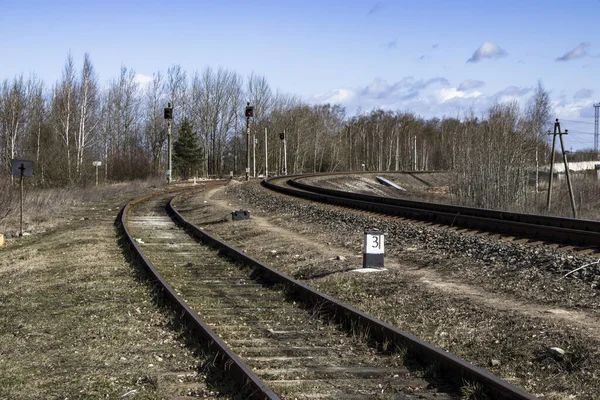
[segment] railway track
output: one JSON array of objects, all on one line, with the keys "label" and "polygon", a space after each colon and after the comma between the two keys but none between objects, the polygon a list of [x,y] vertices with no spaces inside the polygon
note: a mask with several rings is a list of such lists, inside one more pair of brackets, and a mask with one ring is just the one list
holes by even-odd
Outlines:
[{"label": "railway track", "polygon": [[225,370],[244,398],[266,399],[285,398],[392,398],[396,399],[429,398],[458,398],[463,385],[477,386],[492,399],[530,399],[534,397],[486,372],[413,336],[369,316],[286,276],[212,236],[190,223],[174,208],[171,200],[177,193],[160,193],[131,202],[122,210],[121,221],[126,237],[137,256],[172,304],[185,318],[191,330],[201,337],[217,355],[215,359]]},{"label": "railway track", "polygon": [[271,178],[262,182],[263,186],[278,192],[310,200],[382,214],[402,217],[458,227],[510,235],[516,237],[526,238],[584,247],[600,248],[600,221],[585,220],[484,209],[386,197],[328,189],[302,182],[308,178],[328,174],[313,174]]}]

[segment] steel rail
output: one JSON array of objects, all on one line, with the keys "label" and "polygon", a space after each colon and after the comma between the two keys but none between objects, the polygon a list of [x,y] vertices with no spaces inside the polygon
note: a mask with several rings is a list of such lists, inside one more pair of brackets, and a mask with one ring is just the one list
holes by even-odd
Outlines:
[{"label": "steel rail", "polygon": [[299,181],[308,177],[323,176],[328,174],[311,174],[309,175],[300,175],[284,178],[292,188],[280,186],[275,183],[283,178],[273,178],[262,181],[263,186],[282,193],[315,201],[397,216],[401,216],[443,224],[506,234],[574,245],[600,247],[600,221],[584,220],[533,214],[502,211],[394,198],[349,192],[310,185]]},{"label": "steel rail", "polygon": [[172,199],[167,206],[167,211],[176,222],[201,241],[233,260],[251,268],[266,281],[275,284],[282,284],[292,296],[305,304],[319,309],[319,313],[349,328],[358,328],[372,339],[379,343],[387,343],[405,348],[411,356],[423,363],[434,363],[439,366],[442,373],[451,379],[459,388],[467,382],[481,384],[490,399],[507,400],[532,400],[537,398],[517,387],[459,358],[412,335],[364,313],[283,274],[240,250],[213,236],[185,219],[175,208]]},{"label": "steel rail", "polygon": [[[240,389],[248,399],[257,400],[276,400],[280,398],[234,353],[187,304],[163,278],[145,255],[130,233],[126,223],[127,214],[134,205],[166,192],[160,192],[136,199],[128,203],[121,211],[119,220],[122,231],[133,252],[151,278],[158,286],[178,314],[182,315],[191,330],[206,342],[208,347],[217,354],[224,369],[238,385]],[[181,188],[168,191],[173,192],[181,191],[188,188]]]}]

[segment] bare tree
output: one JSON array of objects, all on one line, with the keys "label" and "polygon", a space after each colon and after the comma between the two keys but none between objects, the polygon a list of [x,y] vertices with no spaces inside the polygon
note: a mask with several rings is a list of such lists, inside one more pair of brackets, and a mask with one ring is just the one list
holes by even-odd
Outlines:
[{"label": "bare tree", "polygon": [[199,131],[206,156],[206,169],[208,174],[221,174],[224,163],[224,155],[227,139],[234,134],[234,129],[242,111],[241,88],[241,79],[236,73],[220,68],[215,72],[210,68],[206,68],[201,75],[195,74],[192,83],[192,99],[193,106],[192,119]]},{"label": "bare tree", "polygon": [[14,158],[19,151],[20,140],[25,130],[26,118],[26,109],[27,105],[26,92],[23,76],[15,77],[12,82],[5,80],[0,91],[0,131],[4,140],[4,157],[8,170],[10,170],[10,160]]},{"label": "bare tree", "polygon": [[32,75],[27,82],[27,117],[29,121],[28,126],[28,135],[29,142],[35,156],[36,165],[39,165],[40,161],[41,153],[42,131],[47,117],[46,112],[46,100],[44,97],[44,83],[34,75]]},{"label": "bare tree", "polygon": [[177,64],[170,67],[167,72],[166,89],[170,97],[169,99],[174,109],[173,121],[174,127],[179,125],[188,112],[187,91],[187,73]]},{"label": "bare tree", "polygon": [[[543,87],[540,79],[536,88],[532,96],[527,103],[526,112],[526,121],[527,127],[536,140],[535,149],[535,155],[536,173],[535,182],[536,194],[539,190],[539,157],[540,149],[544,150],[548,148],[546,144],[546,131],[551,121],[552,107],[550,101],[550,94]],[[548,159],[546,158],[548,151],[544,151],[544,160]]]},{"label": "bare tree", "polygon": [[81,175],[81,170],[84,160],[84,151],[91,145],[90,140],[99,121],[96,114],[97,104],[97,79],[88,54],[84,54],[84,61],[79,89],[79,128],[76,134],[76,149],[77,153],[76,168],[78,175]]},{"label": "bare tree", "polygon": [[167,138],[167,131],[162,113],[163,109],[166,105],[166,98],[164,80],[163,75],[159,72],[153,74],[153,78],[146,91],[144,109],[144,130],[145,136],[151,150],[153,171],[156,175],[160,167],[161,154]]},{"label": "bare tree", "polygon": [[54,94],[52,108],[53,117],[56,131],[63,141],[66,157],[67,180],[69,184],[72,183],[72,161],[71,150],[73,133],[72,128],[75,119],[76,107],[76,85],[75,70],[72,55],[68,54],[63,71],[62,78],[55,89]]}]

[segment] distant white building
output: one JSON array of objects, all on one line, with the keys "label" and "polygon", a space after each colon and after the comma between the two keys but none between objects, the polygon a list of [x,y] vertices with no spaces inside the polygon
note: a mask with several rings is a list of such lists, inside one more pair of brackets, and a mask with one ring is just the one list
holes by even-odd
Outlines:
[{"label": "distant white building", "polygon": [[[569,170],[574,172],[589,170],[596,170],[596,165],[600,166],[600,161],[583,161],[581,162],[568,162]],[[554,163],[554,168],[553,168],[556,173],[564,173],[565,171],[563,162],[558,163]],[[550,166],[548,165],[546,166],[541,166],[539,171],[550,172]]]}]

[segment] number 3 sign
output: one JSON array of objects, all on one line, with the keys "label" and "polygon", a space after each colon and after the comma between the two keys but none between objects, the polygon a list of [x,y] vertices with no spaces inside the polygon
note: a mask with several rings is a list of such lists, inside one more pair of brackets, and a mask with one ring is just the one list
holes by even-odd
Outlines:
[{"label": "number 3 sign", "polygon": [[371,267],[382,268],[384,265],[384,233],[378,230],[365,230],[364,233],[363,262],[363,268]]}]

